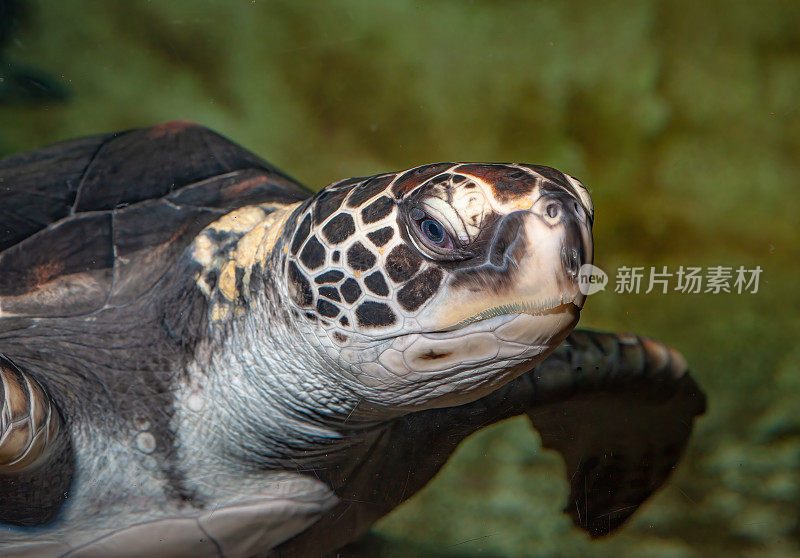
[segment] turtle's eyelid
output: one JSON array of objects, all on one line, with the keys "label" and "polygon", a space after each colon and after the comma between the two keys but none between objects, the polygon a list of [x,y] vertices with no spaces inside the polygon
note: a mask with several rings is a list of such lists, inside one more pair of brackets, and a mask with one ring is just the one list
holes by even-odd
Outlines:
[{"label": "turtle's eyelid", "polygon": [[[422,238],[422,233],[420,225],[422,221],[410,220],[406,225],[407,236],[415,248],[420,254],[429,259],[435,261],[463,261],[474,257],[473,253],[460,247],[457,243],[457,238],[449,232],[448,227],[442,223],[443,228],[453,244],[451,248],[439,250],[435,245],[431,245]],[[430,216],[424,215],[423,220]],[[409,218],[411,213],[409,210]]]},{"label": "turtle's eyelid", "polygon": [[422,207],[413,207],[409,212],[409,217],[418,225],[426,219],[432,219],[441,225],[445,233],[453,242],[454,248],[461,245],[458,235],[456,234],[453,226],[449,219],[438,210],[422,203]]}]

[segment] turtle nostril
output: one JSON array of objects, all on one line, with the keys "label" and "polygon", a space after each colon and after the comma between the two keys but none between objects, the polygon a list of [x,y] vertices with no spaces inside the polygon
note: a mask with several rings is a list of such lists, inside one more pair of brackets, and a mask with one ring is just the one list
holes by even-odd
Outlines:
[{"label": "turtle nostril", "polygon": [[559,218],[561,210],[559,203],[552,202],[547,205],[545,209],[545,213],[549,218],[554,219]]},{"label": "turtle nostril", "polygon": [[570,248],[564,247],[561,252],[562,264],[569,278],[574,280],[577,279],[582,262],[582,258],[581,251],[575,248]]}]

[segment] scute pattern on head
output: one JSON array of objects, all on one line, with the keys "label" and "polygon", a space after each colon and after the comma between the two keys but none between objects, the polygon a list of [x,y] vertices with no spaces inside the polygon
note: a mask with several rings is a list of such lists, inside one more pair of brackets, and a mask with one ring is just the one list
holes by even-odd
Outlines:
[{"label": "scute pattern on head", "polygon": [[430,298],[431,294],[437,290],[443,277],[443,273],[440,268],[431,267],[413,277],[400,288],[397,297],[400,304],[406,311],[413,312],[419,309],[422,304]]},{"label": "scute pattern on head", "polygon": [[377,329],[398,330],[404,325],[396,310],[412,315],[436,292],[442,279],[442,272],[410,246],[400,228],[397,215],[398,199],[435,177],[436,182],[446,183],[454,175],[441,173],[455,166],[452,162],[420,167],[403,173],[385,174],[335,183],[322,191],[296,219],[299,224],[288,242],[291,248],[286,260],[287,277],[292,298],[304,311],[308,319],[341,317],[336,328],[343,326],[368,331]]},{"label": "scute pattern on head", "polygon": [[[503,211],[528,210],[532,205],[528,195],[545,181],[574,190],[569,178],[553,169],[545,170],[523,165],[438,163],[421,166],[407,171],[346,180],[335,183],[320,192],[294,221],[298,224],[287,241],[291,248],[284,263],[293,299],[315,323],[327,324],[324,318],[341,317],[336,329],[345,323],[364,332],[383,330],[386,334],[402,329],[405,318],[414,319],[416,313],[436,294],[444,278],[440,262],[423,257],[404,229],[398,209],[424,187],[426,207],[446,218],[454,227],[454,233],[462,244],[484,242],[487,228]],[[494,203],[498,203],[505,209],[499,210]]]},{"label": "scute pattern on head", "polygon": [[[354,182],[348,181],[331,186],[338,204],[338,212],[318,211],[317,204],[322,203],[326,208],[331,206],[331,196],[327,189],[317,196],[303,214],[296,217],[300,225],[291,238],[292,252],[286,256],[290,292],[305,292],[306,285],[311,286],[311,297],[294,297],[306,311],[317,314],[321,318],[339,318],[338,327],[356,324],[360,327],[382,327],[401,324],[388,304],[391,291],[382,270],[385,264],[387,243],[399,237],[395,234],[396,225],[395,202],[384,194],[394,175],[383,175]],[[306,232],[305,223],[313,222],[310,232]]]}]

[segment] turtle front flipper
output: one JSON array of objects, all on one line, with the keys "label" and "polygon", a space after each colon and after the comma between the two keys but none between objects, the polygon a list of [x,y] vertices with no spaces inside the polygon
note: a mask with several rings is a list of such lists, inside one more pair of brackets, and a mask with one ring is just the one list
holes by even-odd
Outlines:
[{"label": "turtle front flipper", "polygon": [[688,373],[686,362],[677,351],[658,342],[639,336],[576,330],[545,362],[521,379],[532,383],[534,403],[526,413],[541,436],[543,446],[557,450],[564,458],[570,483],[570,496],[565,510],[577,525],[594,536],[606,535],[621,525],[654,492],[662,485],[678,463],[691,432],[694,418],[705,411],[705,396]]},{"label": "turtle front flipper", "polygon": [[0,522],[21,525],[36,525],[50,520],[56,515],[67,493],[72,474],[72,458],[71,449],[63,420],[54,402],[41,384],[6,357],[0,353],[0,471]]},{"label": "turtle front flipper", "polygon": [[23,372],[7,358],[0,354],[0,370],[2,411],[0,415],[0,472],[4,473],[21,471],[34,468],[47,458],[54,442],[63,426],[61,418],[54,404],[45,390],[36,380]]}]

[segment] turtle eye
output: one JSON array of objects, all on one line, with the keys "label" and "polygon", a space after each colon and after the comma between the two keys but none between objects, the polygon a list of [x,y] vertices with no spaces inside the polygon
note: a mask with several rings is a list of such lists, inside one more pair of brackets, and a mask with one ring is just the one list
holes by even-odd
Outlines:
[{"label": "turtle eye", "polygon": [[437,257],[442,256],[448,256],[450,252],[454,249],[454,244],[452,238],[443,224],[439,221],[424,212],[418,210],[412,213],[418,233],[416,236],[421,240],[424,247],[435,253]]},{"label": "turtle eye", "polygon": [[429,218],[422,221],[420,226],[426,238],[435,244],[441,244],[445,239],[445,231],[443,226],[436,220]]},{"label": "turtle eye", "polygon": [[409,231],[414,240],[415,246],[426,256],[432,259],[450,261],[457,261],[467,259],[473,255],[458,246],[446,225],[418,207],[409,210]]}]

